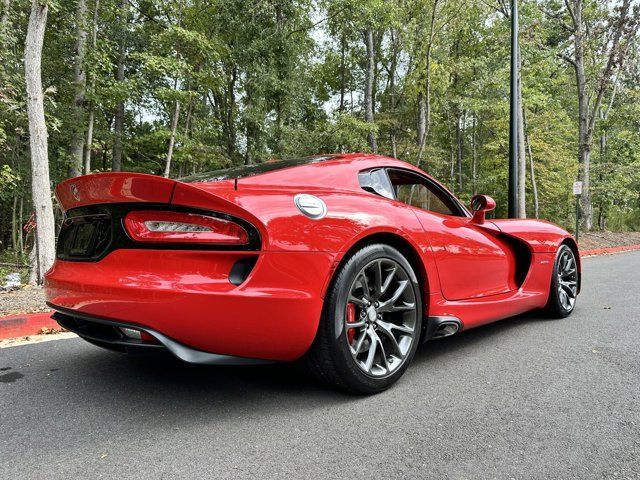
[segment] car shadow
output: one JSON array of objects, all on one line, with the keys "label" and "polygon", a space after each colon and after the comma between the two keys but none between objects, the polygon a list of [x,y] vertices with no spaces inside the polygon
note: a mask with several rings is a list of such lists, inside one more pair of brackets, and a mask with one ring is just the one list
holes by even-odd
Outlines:
[{"label": "car shadow", "polygon": [[[86,402],[116,416],[128,411],[127,422],[147,421],[152,416],[162,422],[179,422],[194,418],[212,421],[230,416],[263,415],[287,410],[299,413],[316,413],[330,405],[334,409],[344,404],[377,402],[376,397],[365,397],[346,394],[324,386],[295,364],[277,364],[254,366],[203,366],[186,364],[168,355],[136,356],[132,357],[99,349],[76,340],[69,340],[74,355],[64,355],[62,363],[57,356],[53,381],[48,383],[49,394],[80,410],[87,409]],[[447,355],[459,355],[459,351],[476,345],[482,350],[484,343],[500,342],[500,338],[528,322],[540,320],[532,316],[524,315],[505,320],[420,346],[408,375],[423,375],[415,369],[433,369],[429,374],[437,375],[439,370],[447,361]],[[402,395],[403,382],[379,395]],[[143,416],[137,417],[134,412],[144,412]]]},{"label": "car shadow", "polygon": [[508,335],[514,330],[521,328],[526,324],[538,322],[546,323],[553,320],[541,317],[541,311],[532,311],[475,328],[467,331],[463,331],[450,337],[439,339],[431,340],[420,346],[414,358],[413,365],[417,365],[434,360],[439,357],[454,353],[477,344],[486,343],[494,344],[506,335]]}]

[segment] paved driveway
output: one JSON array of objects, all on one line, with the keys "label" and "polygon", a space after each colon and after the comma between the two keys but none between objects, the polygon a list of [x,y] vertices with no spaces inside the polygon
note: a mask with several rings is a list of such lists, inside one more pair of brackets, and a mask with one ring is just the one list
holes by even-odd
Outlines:
[{"label": "paved driveway", "polygon": [[223,368],[186,366],[170,360],[137,361],[90,346],[75,338],[0,350],[0,471],[2,478],[318,478],[640,478],[640,251],[584,260],[584,289],[573,317],[553,322],[534,315],[507,320],[425,345],[402,380],[392,389],[375,397],[357,398],[326,390],[289,366]]}]

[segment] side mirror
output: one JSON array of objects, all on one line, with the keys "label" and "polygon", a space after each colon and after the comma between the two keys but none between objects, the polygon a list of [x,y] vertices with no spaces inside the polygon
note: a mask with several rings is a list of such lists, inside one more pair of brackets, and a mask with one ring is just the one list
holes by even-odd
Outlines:
[{"label": "side mirror", "polygon": [[491,211],[495,209],[496,203],[492,197],[485,195],[475,195],[471,201],[471,208],[473,215],[471,222],[479,225],[484,224],[486,215],[486,213]]}]

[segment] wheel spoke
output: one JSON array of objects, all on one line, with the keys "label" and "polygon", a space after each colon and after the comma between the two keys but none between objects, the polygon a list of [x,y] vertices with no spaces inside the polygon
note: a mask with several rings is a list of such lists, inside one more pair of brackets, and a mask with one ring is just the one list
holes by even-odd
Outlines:
[{"label": "wheel spoke", "polygon": [[401,305],[393,305],[391,309],[391,312],[410,311],[415,309],[415,303],[405,303]]},{"label": "wheel spoke", "polygon": [[360,298],[356,298],[355,296],[351,295],[350,295],[348,299],[348,302],[354,303],[360,306],[361,307],[365,307],[366,305],[364,300]]},{"label": "wheel spoke", "polygon": [[375,337],[377,342],[378,342],[380,348],[380,352],[385,365],[386,370],[390,372],[390,367],[384,346],[380,338],[376,332],[374,332]]},{"label": "wheel spoke", "polygon": [[561,287],[567,296],[572,297],[570,298],[574,297],[574,293],[573,288],[567,285],[563,284],[561,284]]},{"label": "wheel spoke", "polygon": [[382,271],[382,261],[377,261],[374,266],[374,272],[375,288],[374,299],[377,300],[382,296],[383,291],[382,286],[383,288]]},{"label": "wheel spoke", "polygon": [[568,298],[566,292],[561,288],[559,292],[559,294],[560,300],[564,308],[568,308]]},{"label": "wheel spoke", "polygon": [[365,331],[362,331],[361,335],[357,342],[355,347],[351,347],[351,351],[353,356],[355,356],[359,355],[365,340],[367,337],[367,330],[363,330]]},{"label": "wheel spoke", "polygon": [[382,321],[377,322],[378,327],[378,331],[381,332],[388,338],[391,345],[400,358],[405,357],[395,336],[391,330],[392,324]]},{"label": "wheel spoke", "polygon": [[360,275],[360,279],[361,284],[364,294],[364,298],[368,300],[370,300],[371,296],[369,288],[368,280],[367,280],[365,271],[363,270]]},{"label": "wheel spoke", "polygon": [[383,285],[382,286],[382,294],[386,293],[386,292],[390,285],[396,274],[397,268],[394,266],[390,271],[385,280]]},{"label": "wheel spoke", "polygon": [[345,321],[345,322],[347,329],[359,328],[365,325],[366,322],[365,319],[360,318],[356,321],[351,323]]},{"label": "wheel spoke", "polygon": [[571,270],[573,270],[574,264],[573,266],[573,261],[571,258],[567,257],[564,258],[566,258],[566,262],[564,268],[562,269],[562,273],[565,274],[569,274],[567,273]]},{"label": "wheel spoke", "polygon": [[414,333],[414,329],[410,327],[403,325],[392,324],[394,323],[390,324],[392,329],[403,333],[412,335]]},{"label": "wheel spoke", "polygon": [[391,298],[385,302],[381,304],[378,310],[381,312],[388,312],[392,311],[395,304],[402,294],[403,294],[409,283],[409,280],[403,280],[399,282],[399,286],[393,294]]},{"label": "wheel spoke", "polygon": [[373,365],[374,360],[377,349],[377,345],[378,343],[374,337],[370,328],[367,332],[369,337],[371,341],[370,342],[368,354],[365,364],[365,368],[367,372],[370,372]]}]

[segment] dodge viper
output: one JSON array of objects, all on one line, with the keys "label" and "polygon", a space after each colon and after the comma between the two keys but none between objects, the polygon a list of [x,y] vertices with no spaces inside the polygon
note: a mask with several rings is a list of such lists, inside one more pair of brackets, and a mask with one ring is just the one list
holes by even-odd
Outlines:
[{"label": "dodge viper", "polygon": [[375,393],[389,387],[405,372],[421,343],[540,308],[552,317],[566,317],[573,311],[580,288],[581,270],[577,244],[568,232],[548,222],[528,219],[487,219],[496,202],[486,195],[474,195],[469,210],[439,182],[411,164],[378,155],[351,154],[308,157],[230,168],[176,180],[136,173],[101,173],[65,180],[55,191],[64,216],[57,244],[56,260],[45,279],[47,301],[60,325],[96,345],[118,351],[164,350],[187,362],[203,364],[240,364],[299,360],[321,379],[337,387],[359,393]]}]

